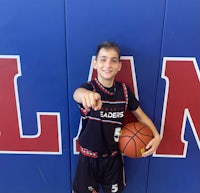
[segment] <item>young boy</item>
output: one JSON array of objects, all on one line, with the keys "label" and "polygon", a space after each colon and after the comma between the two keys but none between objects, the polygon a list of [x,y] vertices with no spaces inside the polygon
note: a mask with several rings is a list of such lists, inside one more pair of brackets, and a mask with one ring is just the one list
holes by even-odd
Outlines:
[{"label": "young boy", "polygon": [[131,110],[137,120],[147,125],[152,130],[154,137],[146,147],[147,151],[143,153],[143,157],[151,155],[157,148],[160,142],[160,137],[155,126],[148,116],[143,111],[139,105],[139,101],[135,97],[128,87],[124,83],[116,82],[115,79],[116,74],[120,71],[122,65],[120,61],[120,48],[115,42],[104,42],[97,47],[96,58],[93,65],[97,72],[97,77],[93,80],[82,85],[81,87],[76,89],[74,93],[74,99],[79,105],[82,118],[82,129],[79,136],[80,152],[76,173],[74,180],[73,187],[75,193],[98,193],[101,185],[105,193],[117,193],[122,192],[124,185],[124,176],[122,155],[120,154],[118,146],[119,137],[123,120],[124,114],[127,108]]}]

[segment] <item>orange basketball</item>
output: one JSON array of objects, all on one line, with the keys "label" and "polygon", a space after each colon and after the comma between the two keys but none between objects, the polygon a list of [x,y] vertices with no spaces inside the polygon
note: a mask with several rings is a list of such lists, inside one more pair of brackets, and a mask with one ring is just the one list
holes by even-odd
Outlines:
[{"label": "orange basketball", "polygon": [[138,158],[142,156],[142,153],[144,153],[146,149],[145,148],[146,146],[153,137],[153,134],[151,130],[145,125],[139,122],[133,122],[126,124],[122,129],[121,134],[119,140],[119,148],[122,153],[129,157],[134,158]]}]

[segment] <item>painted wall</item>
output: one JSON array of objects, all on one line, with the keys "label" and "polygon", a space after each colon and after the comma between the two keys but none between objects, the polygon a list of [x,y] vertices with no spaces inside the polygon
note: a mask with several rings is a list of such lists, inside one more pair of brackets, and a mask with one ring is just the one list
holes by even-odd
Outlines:
[{"label": "painted wall", "polygon": [[69,124],[67,83],[65,29],[65,17],[64,1],[40,0],[32,1],[21,0],[17,1],[7,0],[0,0],[0,56],[0,102],[1,106],[0,115],[0,126],[1,130],[0,141],[0,193],[66,193],[70,188]]},{"label": "painted wall", "polygon": [[199,85],[200,75],[199,69],[200,59],[200,2],[196,0],[184,0],[180,1],[158,0],[141,1],[135,0],[103,0],[99,1],[83,0],[33,0],[21,0],[17,1],[5,0],[0,0],[0,129],[0,193],[70,193],[78,156],[74,142],[79,130],[80,115],[77,106],[72,97],[74,89],[91,78],[91,63],[97,44],[105,40],[112,40],[117,42],[121,48],[124,66],[129,65],[133,68],[128,77],[121,73],[120,78],[124,81],[133,81],[132,88],[140,100],[143,109],[155,123],[163,139],[158,150],[153,156],[142,159],[133,159],[125,157],[125,166],[127,186],[123,192],[140,193],[198,193],[200,189],[199,181],[200,141],[200,89]]}]

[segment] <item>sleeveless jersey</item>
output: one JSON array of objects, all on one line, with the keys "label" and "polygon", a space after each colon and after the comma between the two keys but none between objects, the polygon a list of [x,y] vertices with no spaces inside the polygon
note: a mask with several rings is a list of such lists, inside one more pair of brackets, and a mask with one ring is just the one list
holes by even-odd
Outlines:
[{"label": "sleeveless jersey", "polygon": [[102,108],[98,111],[94,111],[91,107],[90,111],[86,111],[81,104],[79,104],[80,112],[81,112],[82,128],[79,137],[78,141],[81,146],[90,150],[94,152],[98,152],[100,154],[109,154],[115,151],[119,151],[118,145],[119,137],[124,116],[124,114],[127,108],[132,111],[136,109],[139,105],[139,101],[135,97],[128,87],[123,83],[115,82],[113,87],[109,89],[104,87],[100,83],[97,78],[81,86],[83,88],[97,92],[101,95],[102,104]]}]

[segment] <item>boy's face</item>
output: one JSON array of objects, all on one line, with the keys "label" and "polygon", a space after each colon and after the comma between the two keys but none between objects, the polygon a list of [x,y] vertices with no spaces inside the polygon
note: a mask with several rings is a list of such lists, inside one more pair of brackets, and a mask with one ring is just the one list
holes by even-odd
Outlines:
[{"label": "boy's face", "polygon": [[121,69],[122,64],[121,63],[119,59],[119,57],[118,53],[114,49],[110,49],[102,48],[99,52],[99,53],[95,61],[94,62],[94,69],[98,70],[97,71],[99,81],[103,83],[105,81],[114,81],[114,79],[116,75]]}]

